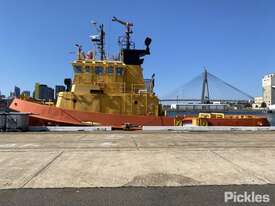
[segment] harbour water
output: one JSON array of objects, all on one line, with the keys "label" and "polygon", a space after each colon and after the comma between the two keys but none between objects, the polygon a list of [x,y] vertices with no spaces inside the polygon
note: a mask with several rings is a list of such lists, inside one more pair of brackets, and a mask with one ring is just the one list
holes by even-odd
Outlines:
[{"label": "harbour water", "polygon": [[[268,120],[272,126],[275,126],[275,113],[268,113],[264,111],[260,110],[259,111],[255,110],[250,111],[246,110],[240,110],[234,111],[230,110],[232,111],[227,111],[223,112],[224,114],[239,115],[251,115],[264,116],[268,118]],[[168,114],[166,115],[171,116],[191,115],[195,115],[199,113],[200,112],[194,111],[195,112],[189,111],[170,111],[166,113]]]}]

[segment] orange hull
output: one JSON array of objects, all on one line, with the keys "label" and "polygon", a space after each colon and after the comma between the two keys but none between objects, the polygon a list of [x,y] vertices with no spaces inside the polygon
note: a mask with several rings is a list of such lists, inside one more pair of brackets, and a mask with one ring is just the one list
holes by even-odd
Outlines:
[{"label": "orange hull", "polygon": [[50,106],[41,104],[19,99],[14,99],[10,105],[9,108],[16,111],[23,112],[27,112],[31,113],[30,118],[30,124],[33,125],[87,125],[88,121],[90,123],[98,124],[106,126],[121,126],[125,124],[125,123],[129,123],[135,126],[170,126],[174,125],[174,118],[170,117],[140,116],[126,115],[110,114],[91,112],[82,112],[73,110],[69,110],[58,108],[54,106]]}]

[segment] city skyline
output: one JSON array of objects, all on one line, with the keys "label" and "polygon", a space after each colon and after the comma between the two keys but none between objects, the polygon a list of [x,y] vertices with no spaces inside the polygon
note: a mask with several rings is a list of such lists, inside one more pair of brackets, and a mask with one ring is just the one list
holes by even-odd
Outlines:
[{"label": "city skyline", "polygon": [[[16,85],[25,90],[33,90],[34,82],[42,82],[51,86],[63,84],[63,79],[72,78],[73,72],[70,63],[74,58],[74,43],[82,44],[86,52],[93,47],[88,36],[97,33],[90,23],[91,19],[105,24],[106,34],[106,49],[108,54],[114,54],[118,51],[117,38],[123,34],[124,28],[111,22],[112,15],[134,23],[134,30],[133,39],[136,43],[137,48],[144,48],[143,42],[146,36],[152,37],[151,55],[146,57],[143,67],[146,79],[154,73],[156,74],[156,93],[160,97],[177,87],[187,82],[202,71],[204,66],[212,73],[253,96],[260,96],[262,91],[261,80],[265,74],[274,73],[275,63],[275,32],[273,25],[275,14],[272,9],[275,5],[273,1],[228,1],[224,0],[188,1],[159,2],[157,8],[154,2],[136,1],[131,2],[132,9],[128,9],[128,1],[111,2],[107,1],[84,1],[80,4],[74,2],[56,1],[19,1],[11,0],[2,5],[0,9],[0,23],[4,29],[0,31],[1,36],[0,41],[1,46],[0,53],[1,58],[0,67],[2,74],[0,78],[0,89],[3,94],[8,95],[9,91]],[[106,8],[103,16],[100,8]]]}]

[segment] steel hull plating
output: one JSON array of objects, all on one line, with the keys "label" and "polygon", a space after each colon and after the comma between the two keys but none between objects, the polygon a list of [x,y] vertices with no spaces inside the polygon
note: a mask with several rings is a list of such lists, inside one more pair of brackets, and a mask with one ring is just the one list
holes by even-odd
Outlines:
[{"label": "steel hull plating", "polygon": [[30,124],[33,125],[96,125],[115,126],[119,126],[123,125],[127,123],[131,124],[135,126],[170,126],[174,125],[174,118],[170,117],[143,116],[139,115],[126,115],[110,114],[91,112],[82,112],[73,110],[69,110],[58,108],[54,106],[50,106],[41,104],[19,99],[14,99],[9,108],[15,111],[26,112],[30,112]]}]

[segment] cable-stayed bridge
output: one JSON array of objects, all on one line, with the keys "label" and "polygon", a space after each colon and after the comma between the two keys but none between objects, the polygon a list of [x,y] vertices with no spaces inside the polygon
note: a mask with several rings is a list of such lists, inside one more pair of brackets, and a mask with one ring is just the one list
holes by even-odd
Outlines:
[{"label": "cable-stayed bridge", "polygon": [[222,102],[226,102],[243,103],[248,102],[254,100],[252,96],[232,85],[228,83],[216,76],[210,73],[205,69],[203,72],[188,82],[184,84],[168,94],[161,98],[161,104],[169,104],[176,103],[178,104],[182,102],[195,102],[203,104],[208,104],[215,101]]}]

